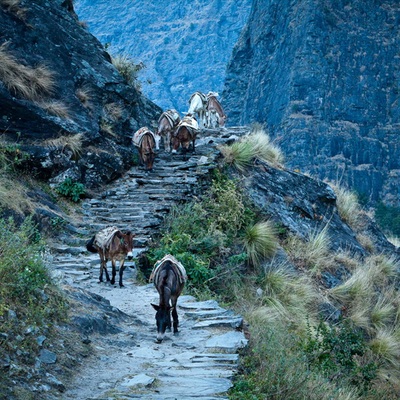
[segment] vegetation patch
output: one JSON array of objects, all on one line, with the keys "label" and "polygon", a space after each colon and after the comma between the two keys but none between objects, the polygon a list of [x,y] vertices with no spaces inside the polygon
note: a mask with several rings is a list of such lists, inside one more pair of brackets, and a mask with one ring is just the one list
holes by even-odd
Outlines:
[{"label": "vegetation patch", "polygon": [[82,183],[76,181],[70,178],[66,178],[65,180],[56,187],[56,191],[63,196],[73,201],[74,202],[78,202],[81,198],[86,192],[85,187]]},{"label": "vegetation patch", "polygon": [[44,244],[41,240],[40,235],[31,219],[27,218],[21,226],[17,227],[12,218],[0,219],[0,277],[1,281],[0,292],[0,360],[7,365],[0,378],[0,390],[11,387],[10,381],[13,374],[18,373],[10,367],[12,363],[16,369],[18,365],[33,365],[39,349],[37,337],[43,335],[47,337],[52,334],[53,324],[64,320],[66,315],[66,304],[64,298],[58,288],[53,284],[43,261]]}]

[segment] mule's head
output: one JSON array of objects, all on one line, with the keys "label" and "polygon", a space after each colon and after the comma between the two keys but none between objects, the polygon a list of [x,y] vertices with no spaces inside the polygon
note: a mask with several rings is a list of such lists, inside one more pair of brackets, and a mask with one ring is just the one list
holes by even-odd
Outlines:
[{"label": "mule's head", "polygon": [[120,240],[120,242],[124,252],[130,261],[133,257],[133,240],[134,234],[130,231],[128,231],[124,233],[120,232],[118,236]]},{"label": "mule's head", "polygon": [[219,116],[218,121],[220,127],[224,127],[225,123],[227,119],[227,117],[225,114],[221,116]]},{"label": "mule's head", "polygon": [[155,316],[157,327],[157,340],[160,344],[164,338],[165,334],[167,328],[171,330],[171,311],[172,307],[169,306],[165,307],[159,305],[153,304],[151,304],[156,311],[156,316]]},{"label": "mule's head", "polygon": [[161,142],[161,136],[157,130],[154,135],[155,143],[155,149],[158,150],[159,150],[160,140]]},{"label": "mule's head", "polygon": [[171,139],[172,153],[176,153],[179,148],[180,144],[180,142],[179,138],[176,134],[172,134],[174,135],[171,135]]}]

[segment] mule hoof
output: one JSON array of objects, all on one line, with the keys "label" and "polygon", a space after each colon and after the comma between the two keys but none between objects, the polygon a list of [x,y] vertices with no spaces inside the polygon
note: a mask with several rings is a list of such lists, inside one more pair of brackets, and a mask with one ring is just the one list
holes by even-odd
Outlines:
[{"label": "mule hoof", "polygon": [[155,339],[155,343],[160,344],[162,343],[162,338],[161,340],[159,339]]},{"label": "mule hoof", "polygon": [[110,283],[112,285],[116,284],[115,283],[115,280],[111,280]]}]

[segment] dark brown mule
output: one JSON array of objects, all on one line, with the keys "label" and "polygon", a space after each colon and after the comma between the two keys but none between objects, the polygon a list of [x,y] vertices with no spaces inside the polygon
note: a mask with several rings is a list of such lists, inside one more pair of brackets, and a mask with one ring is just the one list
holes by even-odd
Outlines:
[{"label": "dark brown mule", "polygon": [[160,136],[164,138],[164,147],[166,152],[171,152],[171,136],[174,130],[181,121],[179,114],[176,110],[172,109],[166,111],[162,113],[158,121],[158,127],[157,132]]},{"label": "dark brown mule", "polygon": [[207,128],[216,128],[217,122],[219,127],[224,127],[227,117],[223,110],[223,109],[220,103],[217,99],[215,95],[209,94],[207,102]]},{"label": "dark brown mule", "polygon": [[[106,228],[95,235],[92,239],[87,242],[86,246],[87,250],[93,253],[98,253],[100,257],[100,272],[99,281],[103,283],[103,269],[105,273],[107,282],[110,281],[111,285],[115,283],[116,269],[116,262],[119,261],[119,286],[123,288],[123,272],[125,268],[124,264],[126,256],[130,260],[133,256],[132,252],[133,250],[133,239],[134,235],[129,231],[124,233],[113,226],[112,228]],[[112,277],[111,281],[108,273],[106,264],[111,259],[112,267]]]},{"label": "dark brown mule", "polygon": [[196,119],[193,117],[188,115],[182,119],[172,136],[171,140],[173,151],[172,149],[172,153],[176,153],[181,145],[184,156],[184,159],[186,159],[186,154],[189,149],[190,143],[192,143],[192,152],[195,153],[195,142],[198,131],[198,125]]},{"label": "dark brown mule", "polygon": [[152,170],[155,158],[155,154],[154,147],[158,148],[158,144],[160,137],[158,134],[155,134],[146,127],[144,127],[136,131],[132,139],[133,144],[138,148],[140,163],[145,166],[146,170],[150,171]]},{"label": "dark brown mule", "polygon": [[156,264],[151,275],[150,280],[153,281],[159,294],[159,305],[151,304],[156,311],[157,335],[157,341],[160,342],[164,339],[166,329],[171,329],[171,312],[172,310],[173,326],[174,335],[178,333],[178,328],[179,322],[177,310],[177,302],[178,298],[182,292],[186,279],[187,279],[186,272],[182,264],[171,255],[167,255],[160,261]]}]

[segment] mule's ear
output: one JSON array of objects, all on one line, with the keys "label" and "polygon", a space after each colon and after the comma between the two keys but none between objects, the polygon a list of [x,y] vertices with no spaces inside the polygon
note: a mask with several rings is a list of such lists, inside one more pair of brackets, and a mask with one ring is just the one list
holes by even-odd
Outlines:
[{"label": "mule's ear", "polygon": [[155,304],[151,303],[151,305],[157,312],[160,308],[160,306]]}]

